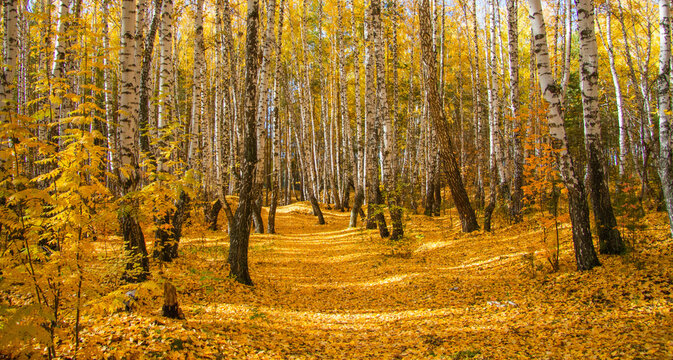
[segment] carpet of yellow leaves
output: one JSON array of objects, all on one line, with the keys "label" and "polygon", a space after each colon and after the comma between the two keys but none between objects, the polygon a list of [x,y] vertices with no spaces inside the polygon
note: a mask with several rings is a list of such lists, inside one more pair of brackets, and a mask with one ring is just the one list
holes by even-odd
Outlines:
[{"label": "carpet of yellow leaves", "polygon": [[[181,257],[158,273],[157,265],[151,281],[143,285],[128,285],[121,290],[138,289],[138,304],[133,312],[103,311],[94,305],[111,300],[102,297],[86,306],[82,332],[84,357],[196,359],[261,358],[358,358],[381,359],[408,358],[485,359],[537,358],[542,359],[656,359],[673,358],[673,293],[673,244],[660,218],[654,215],[644,218],[662,231],[647,230],[633,239],[633,250],[622,256],[600,256],[603,266],[587,272],[575,272],[569,226],[561,226],[561,270],[553,273],[547,259],[556,246],[543,243],[543,233],[529,221],[514,226],[497,228],[493,233],[461,234],[455,215],[433,218],[412,215],[405,220],[408,239],[395,245],[379,238],[377,231],[347,228],[349,214],[325,210],[327,225],[319,226],[308,205],[300,203],[278,209],[276,235],[252,235],[249,258],[254,287],[242,286],[229,279],[226,261],[229,240],[223,231],[187,238],[181,244]],[[160,317],[162,279],[168,279],[177,286],[186,320],[171,320]],[[65,344],[60,351],[69,353]]]}]

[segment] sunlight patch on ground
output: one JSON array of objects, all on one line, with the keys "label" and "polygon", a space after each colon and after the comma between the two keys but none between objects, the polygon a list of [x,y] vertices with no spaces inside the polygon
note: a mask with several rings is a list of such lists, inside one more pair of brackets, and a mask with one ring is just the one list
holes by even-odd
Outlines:
[{"label": "sunlight patch on ground", "polygon": [[333,283],[311,284],[297,284],[297,286],[302,287],[334,288],[355,287],[372,287],[393,284],[403,282],[403,281],[420,275],[416,273],[412,274],[397,275],[373,281],[355,282],[341,282]]},{"label": "sunlight patch on ground", "polygon": [[419,246],[414,252],[417,253],[425,252],[444,247],[451,245],[453,243],[446,241],[441,241],[439,242],[433,242],[425,243]]},{"label": "sunlight patch on ground", "polygon": [[279,214],[304,214],[308,215],[312,214],[312,210],[311,205],[306,202],[298,202],[290,205],[282,206],[277,208],[276,213]]},{"label": "sunlight patch on ground", "polygon": [[357,234],[361,232],[361,230],[352,228],[349,228],[340,230],[316,233],[298,234],[292,235],[289,237],[300,238],[309,238],[322,239],[323,242],[326,237],[328,239],[337,237],[338,236],[347,236]]},{"label": "sunlight patch on ground", "polygon": [[[495,263],[499,263],[510,261],[517,257],[529,254],[529,252],[519,252],[515,253],[502,255],[498,255],[488,259],[462,264],[458,266],[448,267],[443,267],[438,269],[445,270],[451,270],[471,268],[476,267],[480,267],[491,264]],[[535,252],[535,255],[543,251],[541,250]]]},{"label": "sunlight patch on ground", "polygon": [[[380,254],[374,252],[354,253],[350,252],[342,255],[321,255],[309,254],[306,250],[300,249],[286,249],[284,250],[277,250],[273,252],[279,255],[303,255],[301,261],[308,264],[331,264],[351,262],[375,257]],[[268,260],[269,262],[279,264],[292,263],[296,264],[298,258],[277,258]]]}]

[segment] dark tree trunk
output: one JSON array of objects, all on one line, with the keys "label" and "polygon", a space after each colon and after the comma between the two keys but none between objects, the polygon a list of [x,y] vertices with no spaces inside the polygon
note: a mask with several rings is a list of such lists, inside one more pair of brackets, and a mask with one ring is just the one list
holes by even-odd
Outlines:
[{"label": "dark tree trunk", "polygon": [[588,182],[591,186],[590,196],[597,228],[599,240],[599,251],[603,254],[620,254],[626,249],[619,232],[610,199],[609,190],[607,186],[607,179],[604,179],[603,165],[598,157],[599,151],[597,148],[592,151],[588,151],[588,158],[587,170]]},{"label": "dark tree trunk", "polygon": [[255,165],[257,161],[256,128],[256,100],[257,52],[257,39],[259,12],[257,0],[248,0],[247,19],[246,52],[245,95],[245,120],[246,135],[244,139],[244,151],[241,165],[242,169],[241,184],[239,192],[239,204],[229,229],[230,243],[228,262],[230,266],[230,275],[242,284],[249,285],[253,284],[249,274],[248,265],[248,251],[251,215],[255,206],[254,202],[256,195],[253,187],[255,171]]},{"label": "dark tree trunk", "polygon": [[268,234],[276,234],[275,227],[275,218],[279,195],[279,190],[277,185],[274,185],[272,195],[271,201],[268,218]]},{"label": "dark tree trunk", "polygon": [[589,210],[587,202],[584,196],[584,187],[581,182],[570,186],[566,185],[568,190],[569,206],[569,210],[571,219],[573,238],[577,267],[579,271],[589,270],[596,266],[600,265],[592,242],[584,239],[591,239],[591,235],[589,219]]},{"label": "dark tree trunk", "polygon": [[164,262],[168,262],[172,261],[170,245],[170,230],[165,229],[165,225],[170,224],[170,214],[166,214],[156,218],[155,221],[157,228],[155,232],[155,240],[153,252],[153,256],[154,258]]},{"label": "dark tree trunk", "polygon": [[490,194],[488,203],[484,210],[484,230],[488,232],[492,231],[491,230],[492,219],[492,215],[494,211],[496,203],[496,196],[494,192]]},{"label": "dark tree trunk", "polygon": [[434,187],[434,193],[433,212],[434,216],[440,216],[441,214],[441,205],[442,201],[441,194],[441,179],[438,175]]},{"label": "dark tree trunk", "polygon": [[428,188],[426,190],[426,197],[425,209],[424,214],[427,216],[431,216],[433,215],[434,203],[434,180],[430,180]]},{"label": "dark tree trunk", "polygon": [[[174,212],[164,215],[156,220],[157,229],[155,233],[155,243],[153,253],[153,257],[161,261],[169,262],[178,257],[178,249],[182,231],[182,226],[185,219],[188,214],[189,198],[185,192],[181,191],[175,204],[176,208]],[[171,225],[171,229],[167,230],[163,227],[166,225]]]},{"label": "dark tree trunk", "polygon": [[[344,210],[342,202],[340,198],[340,195],[337,189],[335,188],[333,188],[331,192],[333,199],[334,199],[335,209],[341,211],[339,212],[343,212]],[[340,180],[336,179],[334,182],[335,183],[336,183]]]},{"label": "dark tree trunk", "polygon": [[[523,208],[523,167],[522,162],[517,161],[515,164],[516,167],[515,174],[512,180],[512,187],[511,200],[509,210],[510,215],[512,222],[517,223],[521,222],[523,220],[523,216],[522,212]],[[516,138],[520,137],[516,134]]]},{"label": "dark tree trunk", "polygon": [[389,230],[388,230],[381,204],[383,204],[382,195],[379,187],[376,190],[376,202],[379,206],[375,213],[376,223],[379,229],[380,235],[382,238],[386,238],[390,236]]},{"label": "dark tree trunk", "polygon": [[125,270],[122,276],[122,280],[133,283],[145,281],[149,275],[149,261],[145,241],[142,230],[135,217],[127,213],[123,213],[119,215],[119,222],[121,226],[122,233],[125,246],[126,260],[126,265]]},{"label": "dark tree trunk", "polygon": [[262,234],[264,233],[264,226],[263,219],[261,215],[262,202],[262,198],[260,195],[254,203],[253,211],[252,216],[255,233]]},{"label": "dark tree trunk", "polygon": [[358,214],[362,211],[362,207],[364,200],[364,192],[361,187],[358,187],[354,199],[353,207],[351,209],[351,214],[350,218],[349,227],[353,228],[357,226],[357,218]]},{"label": "dark tree trunk", "polygon": [[218,199],[208,204],[211,205],[204,210],[206,221],[208,225],[208,230],[215,231],[217,230],[217,222],[220,212],[222,208],[222,202]]},{"label": "dark tree trunk", "polygon": [[475,205],[477,209],[483,209],[485,205],[485,193],[483,185],[484,184],[477,180],[476,186],[476,191],[474,199]]},{"label": "dark tree trunk", "polygon": [[463,232],[471,232],[479,229],[475,214],[464,186],[462,177],[458,166],[450,136],[450,134],[438,88],[437,77],[436,55],[432,47],[432,30],[429,1],[424,0],[419,4],[421,39],[421,44],[423,64],[427,68],[425,79],[432,125],[436,132],[440,147],[441,160],[446,167],[448,184],[460,218]]},{"label": "dark tree trunk", "polygon": [[227,225],[229,231],[230,226],[233,222],[234,220],[234,215],[230,206],[228,202],[224,196],[222,201],[224,210],[227,218]]},{"label": "dark tree trunk", "polygon": [[352,180],[349,179],[345,186],[343,199],[342,202],[343,207],[343,211],[348,211],[350,208],[350,189],[353,185],[352,184]]},{"label": "dark tree trunk", "polygon": [[376,205],[374,202],[370,201],[367,205],[366,225],[366,229],[373,230],[371,229],[376,229],[377,226],[375,213],[376,211]]},{"label": "dark tree trunk", "polygon": [[488,204],[484,210],[484,230],[490,233],[491,229],[492,215],[494,211],[496,205],[497,197],[497,183],[496,185],[497,177],[497,167],[491,167],[490,170],[489,200]]},{"label": "dark tree trunk", "polygon": [[324,219],[323,214],[319,206],[319,204],[315,196],[311,193],[310,196],[310,202],[312,206],[313,214],[318,217],[318,223],[321,225],[327,224],[326,223]]},{"label": "dark tree trunk", "polygon": [[172,241],[170,245],[170,254],[173,259],[178,258],[178,248],[182,233],[182,229],[184,222],[189,214],[189,196],[183,191],[181,191],[177,200],[175,213],[173,214],[172,221],[173,228],[172,237]]},{"label": "dark tree trunk", "polygon": [[402,220],[403,212],[401,206],[401,200],[400,196],[389,197],[389,204],[390,214],[392,225],[392,233],[390,237],[392,241],[400,240],[404,235],[404,229]]}]

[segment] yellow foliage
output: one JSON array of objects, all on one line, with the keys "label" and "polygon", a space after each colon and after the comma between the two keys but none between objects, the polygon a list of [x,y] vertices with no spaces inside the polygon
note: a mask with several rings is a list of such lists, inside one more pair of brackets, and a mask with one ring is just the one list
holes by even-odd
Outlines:
[{"label": "yellow foliage", "polygon": [[[513,358],[669,358],[673,344],[670,285],[673,281],[673,244],[663,229],[641,240],[625,257],[601,257],[602,266],[584,274],[575,271],[568,219],[559,216],[560,270],[554,273],[546,259],[551,250],[541,228],[554,226],[547,217],[532,218],[520,224],[500,229],[493,233],[462,234],[455,215],[434,218],[412,215],[406,228],[410,240],[393,248],[375,232],[361,228],[347,229],[349,214],[324,210],[328,225],[318,226],[305,202],[278,209],[277,235],[260,234],[251,236],[249,260],[255,287],[242,286],[229,278],[226,263],[228,243],[226,234],[207,232],[181,241],[181,256],[160,270],[153,266],[152,280],[138,285],[125,285],[85,302],[83,308],[80,357],[171,358],[412,358],[508,359]],[[187,320],[170,320],[160,316],[163,277],[178,287],[178,300]],[[87,259],[87,267],[99,267],[106,246],[117,254],[121,245],[117,238],[95,243],[94,256]],[[72,356],[71,338],[62,333],[59,355]],[[654,214],[642,219],[654,228],[665,223],[665,218]],[[136,300],[126,312],[127,292],[135,290]]]}]

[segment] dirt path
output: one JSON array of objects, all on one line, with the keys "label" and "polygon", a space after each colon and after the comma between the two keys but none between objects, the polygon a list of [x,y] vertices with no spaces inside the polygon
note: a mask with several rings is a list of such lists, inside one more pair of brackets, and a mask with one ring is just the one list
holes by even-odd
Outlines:
[{"label": "dirt path", "polygon": [[[243,287],[226,278],[226,237],[221,233],[187,239],[181,246],[183,255],[162,274],[178,285],[186,321],[172,321],[156,316],[160,293],[148,284],[147,299],[134,314],[115,314],[104,320],[110,327],[101,329],[104,335],[124,324],[135,324],[145,329],[131,341],[128,334],[118,333],[115,343],[105,344],[108,338],[89,339],[89,344],[104,344],[106,351],[135,351],[139,357],[212,358],[455,358],[459,359],[562,358],[632,358],[641,353],[642,358],[673,358],[671,299],[673,244],[661,238],[647,250],[644,246],[638,259],[622,257],[601,257],[604,266],[583,275],[572,270],[573,255],[569,250],[568,230],[562,229],[562,271],[552,274],[546,259],[553,246],[542,242],[543,235],[529,223],[496,230],[495,234],[460,234],[455,217],[428,218],[414,215],[406,220],[409,241],[395,247],[379,238],[377,231],[347,228],[348,214],[326,210],[327,225],[319,226],[304,203],[279,209],[276,235],[252,235],[249,261],[255,287]],[[154,282],[161,283],[160,274],[154,274]]]}]

